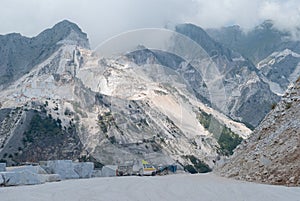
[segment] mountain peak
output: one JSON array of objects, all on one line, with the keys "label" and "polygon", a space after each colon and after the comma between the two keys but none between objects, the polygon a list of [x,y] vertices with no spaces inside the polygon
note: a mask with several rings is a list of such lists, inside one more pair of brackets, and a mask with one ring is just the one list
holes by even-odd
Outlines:
[{"label": "mountain peak", "polygon": [[256,29],[272,29],[274,25],[274,24],[273,20],[265,20],[265,21],[256,27]]},{"label": "mountain peak", "polygon": [[[211,40],[207,33],[200,27],[190,23],[186,23],[184,24],[180,24],[175,27],[176,32],[186,35],[189,33],[189,34],[194,35],[198,35],[199,37],[208,39],[209,38]],[[193,39],[196,37],[192,37]]]},{"label": "mountain peak", "polygon": [[198,26],[193,24],[187,23],[185,24],[180,24],[175,27],[175,31],[188,37],[194,41],[198,44],[207,52],[209,56],[214,56],[218,54],[226,56],[230,61],[231,57],[231,51],[228,49],[224,47],[209,36],[205,30]]},{"label": "mountain peak", "polygon": [[72,30],[78,33],[83,33],[81,29],[80,29],[78,25],[68,20],[62,20],[62,21],[57,23],[57,24],[54,25],[52,29],[65,30]]},{"label": "mountain peak", "polygon": [[39,34],[36,38],[39,38],[41,42],[42,41],[49,43],[68,44],[81,46],[88,49],[90,48],[89,42],[87,36],[87,34],[82,31],[77,24],[74,23],[67,20],[64,20],[54,25],[53,27],[46,30]]}]

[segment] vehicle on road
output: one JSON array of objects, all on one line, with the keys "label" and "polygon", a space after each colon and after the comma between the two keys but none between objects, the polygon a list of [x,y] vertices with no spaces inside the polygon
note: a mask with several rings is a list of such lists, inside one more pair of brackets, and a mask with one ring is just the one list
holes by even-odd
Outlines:
[{"label": "vehicle on road", "polygon": [[140,174],[138,175],[149,175],[154,176],[156,175],[156,171],[157,171],[155,167],[147,162],[148,161],[142,160],[142,165],[143,169],[142,167]]},{"label": "vehicle on road", "polygon": [[134,175],[145,176],[143,175],[155,176],[157,171],[155,167],[146,161],[144,160],[135,160],[133,161],[128,161],[123,164],[118,165],[117,174],[117,176],[127,176]]}]

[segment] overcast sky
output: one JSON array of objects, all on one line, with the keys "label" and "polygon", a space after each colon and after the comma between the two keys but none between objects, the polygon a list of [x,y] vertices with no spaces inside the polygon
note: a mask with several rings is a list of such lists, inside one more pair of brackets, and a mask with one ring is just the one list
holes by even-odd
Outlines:
[{"label": "overcast sky", "polygon": [[157,28],[184,22],[192,22],[205,28],[218,27],[237,24],[246,29],[250,29],[261,22],[266,19],[272,19],[277,27],[281,29],[296,31],[296,27],[300,27],[300,0],[1,0],[0,15],[0,34],[4,34],[12,32],[18,32],[26,36],[32,36],[36,35],[43,30],[52,26],[61,20],[66,19],[77,23],[88,35],[93,47],[102,41],[115,35],[128,30],[140,28]]}]

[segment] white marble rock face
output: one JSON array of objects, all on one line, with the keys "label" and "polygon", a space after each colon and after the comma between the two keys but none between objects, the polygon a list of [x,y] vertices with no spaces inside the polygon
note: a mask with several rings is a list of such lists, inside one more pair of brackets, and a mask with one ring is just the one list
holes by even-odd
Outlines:
[{"label": "white marble rock face", "polygon": [[0,163],[0,172],[5,172],[6,170],[6,163]]},{"label": "white marble rock face", "polygon": [[78,179],[79,177],[79,175],[75,172],[73,162],[70,160],[57,160],[53,161],[47,161],[47,166],[48,167],[52,174],[57,174],[61,176],[61,179]]},{"label": "white marble rock face", "polygon": [[11,186],[28,185],[32,185],[41,184],[46,182],[44,178],[40,175],[27,171],[22,171],[18,172],[4,172],[0,173],[2,177],[4,180],[3,184],[5,185],[3,186]]},{"label": "white marble rock face", "polygon": [[83,162],[79,163],[73,163],[74,168],[75,172],[79,175],[79,178],[91,178],[92,176],[92,175],[94,168],[94,163],[90,162]]}]

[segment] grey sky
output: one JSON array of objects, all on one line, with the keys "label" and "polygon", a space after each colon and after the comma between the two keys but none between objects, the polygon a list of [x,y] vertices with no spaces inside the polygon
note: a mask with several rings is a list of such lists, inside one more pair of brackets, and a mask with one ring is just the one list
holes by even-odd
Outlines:
[{"label": "grey sky", "polygon": [[275,24],[279,29],[292,30],[294,34],[296,29],[300,24],[300,0],[1,0],[0,15],[0,34],[4,34],[12,32],[18,32],[26,36],[34,36],[46,28],[52,27],[56,23],[63,19],[68,19],[78,24],[88,35],[93,47],[102,41],[115,35],[128,30],[140,28],[157,28],[177,23],[188,22],[192,22],[205,28],[225,26],[234,24],[238,24],[247,30],[252,28],[267,18],[275,21]]}]

